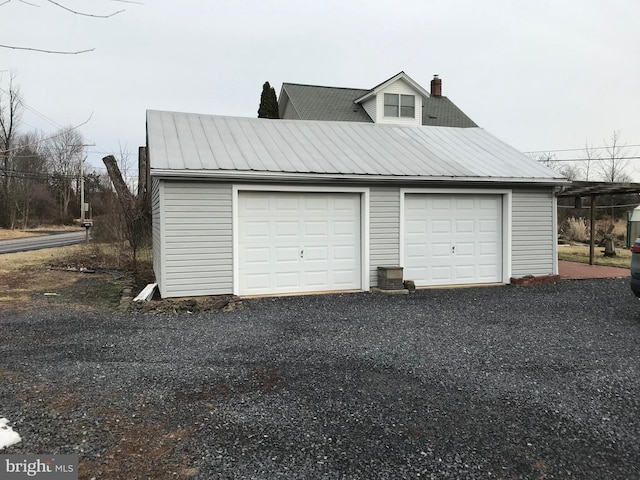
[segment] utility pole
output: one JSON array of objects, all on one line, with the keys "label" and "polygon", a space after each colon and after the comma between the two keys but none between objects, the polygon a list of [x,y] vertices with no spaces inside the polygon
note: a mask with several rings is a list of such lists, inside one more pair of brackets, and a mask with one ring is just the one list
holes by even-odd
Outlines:
[{"label": "utility pole", "polygon": [[81,203],[81,214],[80,219],[81,223],[85,223],[85,202],[84,179],[84,163],[87,158],[86,154],[81,161],[80,168],[80,173]]},{"label": "utility pole", "polygon": [[[88,158],[86,153],[80,163],[80,179],[81,199],[80,204],[81,212],[80,218],[81,224],[85,222],[85,217],[86,209],[85,211],[84,176],[84,163]],[[71,145],[69,146],[82,147],[91,147],[96,145],[94,144],[81,144],[79,145]]]}]

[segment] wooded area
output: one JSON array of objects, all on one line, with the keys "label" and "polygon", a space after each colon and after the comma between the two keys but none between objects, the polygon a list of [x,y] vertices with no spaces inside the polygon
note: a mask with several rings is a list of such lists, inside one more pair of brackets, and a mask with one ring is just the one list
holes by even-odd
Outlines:
[{"label": "wooded area", "polygon": [[0,88],[0,227],[11,229],[53,224],[73,224],[81,215],[81,190],[83,178],[85,197],[91,206],[89,214],[96,216],[112,213],[117,200],[109,177],[92,169],[82,172],[83,163],[86,159],[85,141],[78,128],[71,126],[63,127],[50,134],[27,130],[21,121],[24,105],[21,92],[12,75],[6,88]]}]

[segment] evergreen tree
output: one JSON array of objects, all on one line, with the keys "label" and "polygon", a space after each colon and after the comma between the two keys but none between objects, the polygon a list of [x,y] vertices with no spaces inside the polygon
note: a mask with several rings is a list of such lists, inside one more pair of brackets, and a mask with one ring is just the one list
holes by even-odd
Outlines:
[{"label": "evergreen tree", "polygon": [[279,119],[279,113],[277,99],[274,87],[273,89],[270,85],[268,81],[263,84],[263,86],[258,113],[258,118],[264,118]]}]

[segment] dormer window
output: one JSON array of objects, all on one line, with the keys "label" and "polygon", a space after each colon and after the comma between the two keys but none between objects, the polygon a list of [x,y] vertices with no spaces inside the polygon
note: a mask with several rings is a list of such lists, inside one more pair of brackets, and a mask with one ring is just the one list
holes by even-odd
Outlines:
[{"label": "dormer window", "polygon": [[384,93],[384,117],[392,117],[415,118],[415,95],[394,94]]}]

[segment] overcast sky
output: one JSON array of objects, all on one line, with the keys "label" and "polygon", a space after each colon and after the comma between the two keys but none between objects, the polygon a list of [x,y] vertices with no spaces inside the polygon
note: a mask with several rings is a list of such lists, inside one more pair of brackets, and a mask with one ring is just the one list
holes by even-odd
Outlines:
[{"label": "overcast sky", "polygon": [[[57,55],[0,48],[0,86],[6,90],[9,72],[14,70],[28,109],[24,115],[23,130],[38,129],[48,133],[63,125],[77,125],[91,118],[81,131],[89,144],[89,163],[102,168],[102,156],[119,151],[119,142],[137,156],[137,146],[145,144],[145,110],[156,109],[256,118],[262,84],[268,80],[278,93],[283,82],[362,88],[371,88],[402,70],[428,90],[434,73],[443,78],[443,92],[482,128],[522,151],[580,149],[586,141],[598,147],[617,130],[628,145],[640,145],[640,2],[636,0],[482,0],[146,0],[138,3],[115,0],[57,0],[62,6],[99,16],[126,10],[106,20],[73,14],[45,0],[28,0],[38,8],[16,0],[0,6],[0,44],[44,49],[73,51],[95,48],[92,52],[75,55]],[[580,156],[580,152],[557,152],[558,158]],[[640,160],[631,162],[640,173]],[[632,147],[629,152],[637,155],[640,148]]]}]

